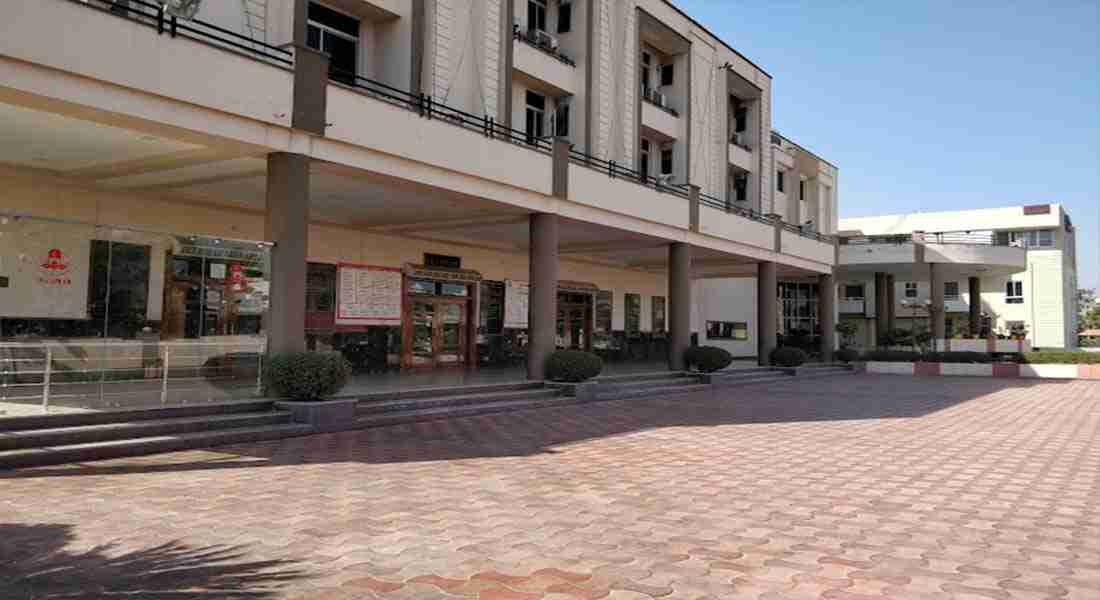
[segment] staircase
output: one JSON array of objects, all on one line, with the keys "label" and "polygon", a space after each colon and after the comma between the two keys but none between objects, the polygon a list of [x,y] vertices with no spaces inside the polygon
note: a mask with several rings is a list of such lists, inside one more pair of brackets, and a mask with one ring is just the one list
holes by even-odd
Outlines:
[{"label": "staircase", "polygon": [[570,399],[561,396],[560,389],[538,382],[513,383],[433,388],[415,388],[397,391],[360,395],[355,428],[382,426],[436,419],[470,416],[535,408],[569,403]]},{"label": "staircase", "polygon": [[0,469],[57,464],[133,456],[303,435],[312,432],[311,426],[291,423],[289,414],[275,410],[271,401],[249,401],[217,404],[123,411],[78,413],[22,417],[0,420]]},{"label": "staircase", "polygon": [[598,400],[625,399],[672,394],[687,393],[707,390],[711,388],[699,375],[685,372],[669,371],[639,373],[596,377],[595,382],[600,385],[595,395]]},{"label": "staircase", "polygon": [[850,365],[836,364],[813,364],[809,365],[805,365],[794,370],[796,376],[800,379],[835,376],[840,375],[850,375],[854,374],[854,370]]}]

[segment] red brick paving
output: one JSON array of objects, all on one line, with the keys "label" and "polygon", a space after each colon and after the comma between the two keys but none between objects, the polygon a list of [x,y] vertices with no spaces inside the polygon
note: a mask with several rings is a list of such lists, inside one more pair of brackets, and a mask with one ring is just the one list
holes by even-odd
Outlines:
[{"label": "red brick paving", "polygon": [[293,439],[276,442],[0,474],[0,598],[97,597],[126,593],[139,598],[461,599],[536,600],[761,599],[1094,600],[1100,597],[1100,383],[859,375],[732,389],[669,398],[610,402]]}]

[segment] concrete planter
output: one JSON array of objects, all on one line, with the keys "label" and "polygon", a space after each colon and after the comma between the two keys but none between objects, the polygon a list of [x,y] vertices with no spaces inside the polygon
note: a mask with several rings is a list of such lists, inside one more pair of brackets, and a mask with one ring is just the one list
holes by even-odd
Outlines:
[{"label": "concrete planter", "polygon": [[316,432],[338,431],[350,428],[354,423],[356,408],[359,400],[353,399],[334,400],[310,402],[294,401],[275,401],[276,408],[290,412],[293,422],[311,425]]},{"label": "concrete planter", "polygon": [[908,362],[892,362],[870,361],[866,363],[866,372],[874,374],[889,374],[914,375],[914,363]]},{"label": "concrete planter", "polygon": [[940,363],[940,374],[944,375],[967,376],[992,376],[994,372],[994,365],[991,363],[987,364],[973,363]]},{"label": "concrete planter", "polygon": [[1020,366],[1020,376],[1026,378],[1059,378],[1068,379],[1077,378],[1079,369],[1079,365],[1064,364],[1037,364],[1033,365],[1025,364]]},{"label": "concrete planter", "polygon": [[1100,381],[1100,365],[1053,364],[1023,365],[1011,362],[977,363],[876,362],[872,361],[864,364],[865,373],[933,376],[939,375],[948,376],[969,376],[1011,378],[1091,379]]}]

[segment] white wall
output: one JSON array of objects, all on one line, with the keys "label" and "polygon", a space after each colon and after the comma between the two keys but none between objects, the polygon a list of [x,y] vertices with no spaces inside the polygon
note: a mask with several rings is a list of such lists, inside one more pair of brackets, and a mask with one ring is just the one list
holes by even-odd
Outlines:
[{"label": "white wall", "polygon": [[[696,300],[692,313],[692,330],[698,333],[700,345],[711,345],[724,348],[736,357],[757,356],[757,321],[756,317],[757,285],[757,278],[723,278],[721,279],[701,279],[693,282],[693,296]],[[743,322],[747,324],[748,340],[709,339],[706,335],[706,321]]]}]

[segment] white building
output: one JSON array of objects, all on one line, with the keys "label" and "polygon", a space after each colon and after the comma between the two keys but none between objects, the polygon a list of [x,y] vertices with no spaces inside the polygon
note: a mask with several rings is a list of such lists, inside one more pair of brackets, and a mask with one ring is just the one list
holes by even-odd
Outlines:
[{"label": "white building", "polygon": [[[727,328],[745,347],[737,354],[766,356],[777,340],[771,323],[781,284],[832,286],[836,223],[836,170],[803,157],[771,132],[772,76],[666,0],[294,0],[202,1],[194,14],[177,16],[146,0],[40,0],[24,4],[0,21],[0,254],[0,338],[64,339],[72,348],[85,338],[127,341],[139,334],[175,343],[257,338],[274,350],[339,347],[359,339],[385,364],[407,368],[471,367],[526,353],[531,376],[539,376],[539,359],[555,347],[591,349],[616,357],[667,355],[675,367],[692,333],[705,334],[706,321],[746,324]],[[698,310],[701,279],[758,277],[765,284]],[[833,310],[817,326],[829,337]]]},{"label": "white building", "polygon": [[[941,302],[945,309],[932,317],[943,325],[934,328],[938,338],[981,333],[983,320],[994,335],[1024,332],[1031,345],[1037,348],[1071,348],[1076,346],[1076,260],[1074,226],[1060,204],[1037,205],[840,219],[839,282],[841,317],[861,324],[860,340],[867,344],[876,339],[873,330],[893,327],[876,317],[893,318],[895,327],[909,328],[911,319],[928,322],[927,302]],[[878,312],[875,291],[884,289],[895,298],[892,308]]]}]

